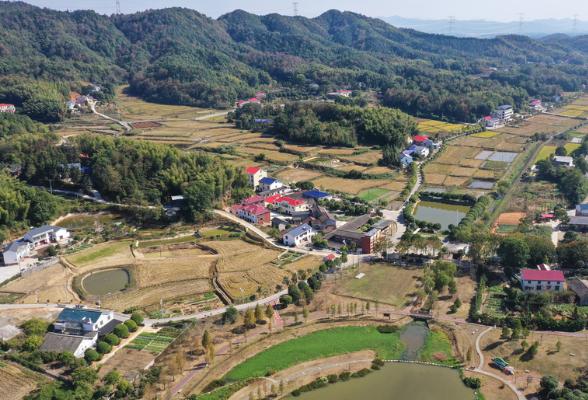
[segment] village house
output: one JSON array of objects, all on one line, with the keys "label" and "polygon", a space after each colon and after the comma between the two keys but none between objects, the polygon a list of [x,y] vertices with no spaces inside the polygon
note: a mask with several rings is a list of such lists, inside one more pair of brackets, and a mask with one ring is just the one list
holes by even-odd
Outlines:
[{"label": "village house", "polygon": [[245,171],[248,175],[249,179],[249,186],[253,188],[255,190],[259,185],[259,181],[263,178],[267,177],[267,171],[254,167],[250,167],[245,170]]},{"label": "village house", "polygon": [[46,334],[43,342],[39,349],[41,351],[47,352],[54,351],[60,353],[64,351],[70,351],[76,358],[80,358],[84,357],[86,350],[96,347],[98,336],[98,332],[89,332],[83,335],[73,335],[50,332]]},{"label": "village house", "polygon": [[15,113],[16,109],[14,105],[12,104],[0,103],[0,112],[6,112]]},{"label": "village house", "polygon": [[46,225],[45,226],[32,230],[24,234],[24,240],[31,242],[33,247],[54,242],[57,242],[70,237],[70,233],[68,232],[66,228],[54,226]]},{"label": "village house", "polygon": [[348,245],[353,241],[356,245],[358,252],[365,254],[373,253],[375,245],[382,236],[390,234],[394,227],[394,221],[383,219],[372,225],[368,232],[361,232],[360,228],[366,224],[372,217],[366,214],[355,219],[349,222],[337,229],[326,234],[324,238],[329,241],[329,246],[335,248],[339,248],[343,245]]},{"label": "village house", "polygon": [[579,300],[579,306],[588,306],[588,280],[578,279],[570,279],[565,281],[569,289],[574,292],[577,296]]},{"label": "village house", "polygon": [[561,165],[567,167],[572,167],[574,166],[573,162],[573,158],[569,156],[555,156],[553,160],[553,166],[555,167]]},{"label": "village house", "polygon": [[523,292],[545,292],[560,291],[565,289],[565,279],[562,271],[544,270],[529,270],[525,269],[521,271],[521,284]]},{"label": "village house", "polygon": [[62,310],[54,324],[54,331],[57,333],[64,333],[78,335],[83,335],[89,332],[96,332],[100,331],[104,334],[109,333],[114,329],[114,325],[111,327],[113,321],[120,323],[114,318],[114,314],[112,310],[93,310],[81,308],[67,308]]},{"label": "village house", "polygon": [[412,151],[406,150],[402,151],[398,156],[400,160],[404,165],[407,165],[413,162],[413,158],[411,157]]},{"label": "village house", "polygon": [[18,240],[7,244],[2,251],[3,262],[5,266],[17,265],[21,260],[30,256],[30,243],[26,241],[22,240]]},{"label": "village house", "polygon": [[577,205],[576,206],[576,216],[588,216],[588,204],[579,204]]},{"label": "village house", "polygon": [[260,104],[261,102],[261,100],[257,98],[251,98],[250,100],[249,98],[249,103],[254,104]]},{"label": "village house", "polygon": [[266,224],[270,222],[270,213],[268,209],[262,206],[254,204],[250,204],[252,205],[239,206],[238,213],[238,217],[252,223],[262,225]]},{"label": "village house", "polygon": [[264,200],[262,197],[258,196],[254,196],[242,200],[240,204],[244,206],[249,205],[259,205],[263,206],[264,202]]},{"label": "village house", "polygon": [[256,94],[256,98],[261,99],[259,98],[264,98],[266,97],[266,93],[264,92],[257,92]]},{"label": "village house", "polygon": [[312,238],[316,233],[308,224],[303,224],[293,228],[283,234],[283,243],[288,246],[298,246],[303,243],[310,242]]},{"label": "village house", "polygon": [[411,143],[412,143],[419,146],[424,144],[427,140],[429,140],[427,136],[419,135],[417,135],[412,139]]},{"label": "village house", "polygon": [[343,90],[338,90],[335,92],[328,93],[327,96],[333,98],[333,97],[342,96],[347,97],[351,96],[352,92],[353,91],[349,90],[341,89]]},{"label": "village house", "polygon": [[259,196],[263,198],[270,197],[278,194],[282,194],[286,193],[289,189],[289,187],[284,185],[282,186],[268,191],[264,191],[258,192],[258,196]]},{"label": "village house", "polygon": [[429,155],[429,148],[428,148],[424,146],[412,146],[408,149],[413,150],[413,154],[418,154],[420,157],[425,158]]},{"label": "village house", "polygon": [[266,177],[263,178],[259,180],[258,191],[265,192],[277,189],[283,186],[283,182],[272,178]]},{"label": "village house", "polygon": [[513,116],[513,107],[510,105],[500,105],[502,106],[497,107],[495,111],[492,113],[492,117],[496,118],[498,120],[503,123],[505,123],[511,120]]},{"label": "village house", "polygon": [[265,198],[265,204],[272,204],[276,212],[279,208],[283,208],[284,213],[292,215],[297,212],[307,211],[310,209],[309,204],[301,200],[296,200],[289,197],[283,197],[279,195],[269,197]]},{"label": "village house", "polygon": [[329,193],[327,193],[316,190],[313,190],[309,191],[303,192],[303,196],[305,197],[312,198],[316,200],[330,200],[334,197]]},{"label": "village house", "polygon": [[280,231],[282,231],[286,229],[289,224],[289,222],[285,221],[286,220],[277,217],[273,217],[271,221],[271,226],[272,228],[276,228]]}]

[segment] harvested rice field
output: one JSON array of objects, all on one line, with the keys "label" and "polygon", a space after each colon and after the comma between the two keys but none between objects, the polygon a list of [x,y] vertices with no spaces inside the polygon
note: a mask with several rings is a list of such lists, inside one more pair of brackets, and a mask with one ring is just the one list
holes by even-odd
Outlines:
[{"label": "harvested rice field", "polygon": [[379,151],[369,151],[369,152],[357,155],[341,155],[340,158],[347,161],[362,164],[374,164],[378,162],[382,157],[382,153]]},{"label": "harvested rice field", "polygon": [[389,190],[397,192],[401,192],[406,188],[407,182],[405,181],[390,181],[386,184],[378,187],[381,189],[388,190]]},{"label": "harvested rice field", "polygon": [[425,174],[425,182],[429,184],[442,185],[445,180],[447,177],[447,175],[438,174],[426,173]]},{"label": "harvested rice field", "polygon": [[355,151],[354,149],[346,148],[325,148],[327,149],[322,149],[321,148],[320,153],[324,154],[335,155],[350,155]]},{"label": "harvested rice field", "polygon": [[257,251],[248,253],[246,258],[241,254],[236,254],[232,256],[221,258],[217,264],[217,270],[220,272],[225,272],[246,271],[261,265],[269,263],[272,261],[276,260],[281,251],[261,248],[260,247]]},{"label": "harvested rice field", "polygon": [[[321,177],[321,178],[314,180],[315,188],[318,188],[322,190],[337,190],[345,193],[354,194],[359,194],[362,190],[373,187],[379,187],[386,188],[380,185],[386,184],[389,181],[377,179],[370,179],[366,180],[360,179],[350,179],[326,177]],[[389,190],[395,190],[394,188]]]},{"label": "harvested rice field", "polygon": [[284,181],[294,181],[298,182],[311,180],[323,175],[321,173],[313,170],[301,169],[284,169],[277,174],[276,177]]},{"label": "harvested rice field", "polygon": [[212,241],[200,243],[200,246],[206,249],[210,249],[214,252],[218,254],[225,255],[231,255],[239,253],[247,253],[257,251],[261,248],[260,247],[248,243],[241,240],[229,240],[227,241]]},{"label": "harvested rice field", "polygon": [[457,167],[452,170],[452,171],[450,175],[455,176],[464,176],[469,177],[473,176],[477,169],[473,168]]},{"label": "harvested rice field", "polygon": [[340,171],[344,171],[349,172],[347,171],[355,170],[359,172],[363,172],[367,170],[367,167],[353,164],[349,165],[344,165],[340,167],[336,167],[336,169]]},{"label": "harvested rice field", "polygon": [[470,179],[471,178],[463,177],[458,177],[450,176],[448,177],[447,177],[444,183],[445,186],[464,186]]},{"label": "harvested rice field", "polygon": [[249,147],[240,147],[236,150],[242,154],[253,156],[263,153],[265,154],[267,159],[271,161],[278,162],[292,162],[298,160],[298,156],[291,154],[287,153],[283,153],[276,151],[265,151],[261,149]]},{"label": "harvested rice field", "polygon": [[462,159],[459,163],[459,165],[466,167],[478,168],[479,167],[484,163],[484,160],[472,159]]},{"label": "harvested rice field", "polygon": [[290,271],[296,271],[303,270],[314,269],[318,268],[323,261],[323,258],[319,256],[309,256],[311,255],[302,257],[291,263],[283,265],[283,269]]},{"label": "harvested rice field", "polygon": [[499,177],[503,173],[498,171],[486,170],[480,169],[475,172],[474,176],[475,178],[484,179],[497,179],[497,173]]},{"label": "harvested rice field", "polygon": [[424,172],[426,173],[443,174],[450,174],[455,167],[454,165],[444,164],[430,163],[424,168]]},{"label": "harvested rice field", "polygon": [[397,170],[389,168],[390,167],[374,167],[363,171],[364,174],[383,174],[387,173],[389,174],[393,174],[397,173]]},{"label": "harvested rice field", "polygon": [[178,260],[154,260],[151,262],[145,262],[137,265],[137,280],[140,287],[144,287],[166,283],[177,281],[196,279],[204,279],[209,277],[212,262],[198,262],[196,256],[192,259],[187,258]]},{"label": "harvested rice field", "polygon": [[500,132],[494,131],[484,131],[486,132],[481,132],[476,134],[470,135],[474,137],[485,138],[490,138],[496,136],[500,134]]}]

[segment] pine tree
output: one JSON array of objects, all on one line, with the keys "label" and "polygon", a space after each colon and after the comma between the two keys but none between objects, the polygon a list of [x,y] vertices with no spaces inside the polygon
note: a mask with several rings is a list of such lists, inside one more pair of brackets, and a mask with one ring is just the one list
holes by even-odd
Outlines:
[{"label": "pine tree", "polygon": [[255,316],[252,310],[250,309],[248,309],[245,314],[244,319],[244,324],[247,328],[251,328],[255,326]]},{"label": "pine tree", "polygon": [[214,363],[216,355],[216,353],[215,349],[213,345],[212,344],[209,348],[210,360],[210,364]]},{"label": "pine tree", "polygon": [[265,315],[268,319],[269,325],[269,330],[271,333],[272,327],[272,322],[274,314],[274,310],[271,305],[268,304],[268,305],[265,311]]},{"label": "pine tree", "polygon": [[208,349],[212,344],[212,338],[208,330],[205,330],[202,340],[202,346],[205,348],[203,349]]}]

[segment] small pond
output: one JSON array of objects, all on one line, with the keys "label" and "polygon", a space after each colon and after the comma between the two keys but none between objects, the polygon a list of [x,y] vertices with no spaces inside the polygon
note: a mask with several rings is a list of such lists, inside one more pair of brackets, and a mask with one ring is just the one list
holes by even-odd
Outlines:
[{"label": "small pond", "polygon": [[130,282],[128,271],[121,269],[99,272],[89,275],[83,280],[82,284],[85,291],[93,295],[107,295],[124,289],[126,284]]},{"label": "small pond", "polygon": [[89,227],[93,227],[95,223],[102,224],[112,222],[123,218],[119,215],[111,214],[101,214],[99,215],[76,215],[68,217],[56,224],[57,226],[62,227],[69,229],[77,229]]},{"label": "small pond", "polygon": [[440,367],[415,364],[393,363],[386,363],[381,370],[370,373],[365,377],[329,385],[328,387],[305,393],[297,398],[301,400],[356,400],[360,399],[381,400],[399,399],[406,400],[474,400],[476,397],[473,390],[467,388],[462,382],[457,370]]},{"label": "small pond", "polygon": [[407,348],[401,359],[408,360],[416,360],[419,351],[426,341],[428,333],[428,328],[424,322],[416,322],[405,325],[399,335],[400,340],[406,344]]},{"label": "small pond", "polygon": [[462,218],[464,218],[470,210],[471,207],[467,206],[441,203],[440,202],[424,201],[418,202],[414,212],[414,216],[417,220],[421,220],[434,223],[440,223],[443,230],[446,230],[450,224],[458,225]]}]

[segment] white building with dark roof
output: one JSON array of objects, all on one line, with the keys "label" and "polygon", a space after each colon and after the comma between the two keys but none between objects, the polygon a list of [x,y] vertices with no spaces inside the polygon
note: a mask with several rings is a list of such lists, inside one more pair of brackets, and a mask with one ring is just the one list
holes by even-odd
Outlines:
[{"label": "white building with dark roof", "polygon": [[95,348],[97,343],[98,332],[90,332],[84,335],[74,335],[55,333],[51,332],[46,334],[43,344],[40,346],[39,350],[48,352],[51,351],[56,351],[60,353],[64,351],[69,351],[77,358],[81,358],[85,356],[85,351],[91,348]]},{"label": "white building with dark roof", "polygon": [[68,232],[66,228],[48,225],[32,230],[24,234],[24,240],[25,240],[33,244],[33,247],[53,242],[56,242],[70,237],[70,233]]},{"label": "white building with dark roof", "polygon": [[24,258],[28,258],[30,255],[30,243],[23,240],[18,240],[10,243],[6,245],[2,251],[3,261],[6,266],[16,265]]}]

